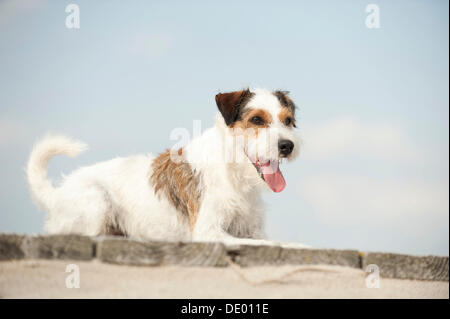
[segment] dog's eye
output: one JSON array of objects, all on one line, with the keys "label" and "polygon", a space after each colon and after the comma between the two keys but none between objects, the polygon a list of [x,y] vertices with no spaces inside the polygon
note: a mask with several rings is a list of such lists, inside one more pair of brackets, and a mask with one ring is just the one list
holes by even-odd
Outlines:
[{"label": "dog's eye", "polygon": [[250,122],[256,125],[264,125],[265,123],[263,119],[259,116],[255,116],[253,117],[252,117],[250,121],[252,121]]},{"label": "dog's eye", "polygon": [[288,126],[292,123],[292,118],[291,117],[287,117],[284,121],[284,123],[287,127]]}]

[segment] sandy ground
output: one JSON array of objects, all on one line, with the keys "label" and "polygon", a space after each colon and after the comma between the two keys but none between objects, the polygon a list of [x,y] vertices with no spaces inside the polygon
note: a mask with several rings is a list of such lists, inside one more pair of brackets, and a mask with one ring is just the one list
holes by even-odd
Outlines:
[{"label": "sandy ground", "polygon": [[[380,288],[366,288],[365,273],[361,270],[335,266],[307,266],[257,267],[237,269],[231,267],[223,268],[181,267],[174,266],[160,267],[139,267],[104,264],[97,261],[88,262],[54,261],[38,260],[0,262],[0,298],[7,298],[449,298],[449,283],[390,279],[380,278]],[[66,266],[72,263],[79,266],[80,280],[80,288],[66,288],[66,278],[74,273],[66,272]]]}]

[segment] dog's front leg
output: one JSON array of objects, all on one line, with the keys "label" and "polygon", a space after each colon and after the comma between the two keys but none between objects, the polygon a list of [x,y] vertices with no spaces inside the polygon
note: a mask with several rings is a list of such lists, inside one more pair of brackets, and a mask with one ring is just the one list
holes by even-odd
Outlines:
[{"label": "dog's front leg", "polygon": [[227,245],[235,246],[236,245],[281,245],[281,243],[263,239],[259,239],[262,233],[260,229],[256,229],[252,233],[255,238],[241,238],[235,237],[228,233],[224,228],[227,223],[227,218],[229,218],[225,212],[220,211],[218,204],[208,204],[206,200],[200,209],[196,223],[192,232],[192,241],[213,242],[217,241],[222,242]]},{"label": "dog's front leg", "polygon": [[209,242],[221,242],[228,246],[243,245],[268,245],[275,246],[280,245],[280,243],[268,240],[263,239],[241,238],[235,237],[231,235],[219,227],[213,227],[212,225],[206,229],[200,230],[197,227],[197,231],[195,228],[192,237],[192,241]]},{"label": "dog's front leg", "polygon": [[310,248],[310,246],[298,243],[287,243],[274,241],[263,239],[262,225],[255,224],[251,236],[254,238],[243,238],[235,237],[230,234],[224,229],[224,225],[227,225],[227,214],[220,211],[220,204],[215,203],[209,204],[206,200],[200,209],[196,223],[192,232],[192,241],[207,242],[221,242],[228,246],[251,245],[257,245],[280,246],[286,248],[294,248],[301,249]]}]

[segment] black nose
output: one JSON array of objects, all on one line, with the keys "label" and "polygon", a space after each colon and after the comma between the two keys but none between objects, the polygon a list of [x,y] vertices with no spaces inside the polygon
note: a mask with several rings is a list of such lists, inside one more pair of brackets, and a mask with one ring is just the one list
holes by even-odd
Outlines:
[{"label": "black nose", "polygon": [[294,147],[294,143],[292,141],[288,140],[280,140],[278,144],[280,154],[286,156],[287,156],[292,153]]}]

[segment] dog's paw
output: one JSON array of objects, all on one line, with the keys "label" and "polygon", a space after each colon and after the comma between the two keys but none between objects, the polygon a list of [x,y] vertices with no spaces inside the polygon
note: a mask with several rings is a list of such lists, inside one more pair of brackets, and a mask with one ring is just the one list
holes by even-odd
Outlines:
[{"label": "dog's paw", "polygon": [[288,242],[286,243],[281,243],[280,247],[281,246],[283,248],[300,249],[311,249],[312,247],[308,245],[303,244],[295,242]]}]

